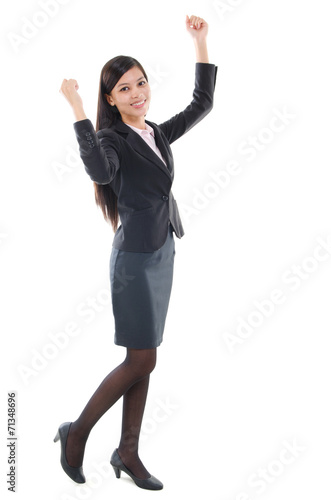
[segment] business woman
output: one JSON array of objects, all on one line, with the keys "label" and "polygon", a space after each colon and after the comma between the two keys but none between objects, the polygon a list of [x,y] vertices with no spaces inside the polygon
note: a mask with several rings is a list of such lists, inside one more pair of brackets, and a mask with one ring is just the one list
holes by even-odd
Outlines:
[{"label": "business woman", "polygon": [[[146,470],[138,454],[138,442],[148,390],[150,374],[155,367],[157,346],[161,345],[172,285],[175,246],[173,232],[180,239],[184,233],[176,203],[171,190],[174,174],[174,164],[170,145],[200,121],[212,109],[217,67],[209,63],[206,40],[208,29],[206,21],[196,16],[186,17],[186,29],[193,39],[196,52],[195,86],[192,101],[183,111],[161,124],[144,120],[150,106],[151,94],[148,78],[141,64],[131,57],[117,56],[106,63],[101,72],[100,80],[96,129],[85,115],[77,81],[72,79],[63,81],[60,91],[71,105],[76,119],[74,127],[84,167],[94,184],[96,202],[115,231],[109,266],[115,329],[115,344],[126,347],[126,356],[123,362],[108,374],[91,398],[76,421],[62,423],[54,440],[61,442],[61,465],[70,478],[78,483],[86,482],[82,467],[86,442],[93,426],[118,399],[123,397],[122,431],[119,445],[112,454],[110,461],[118,479],[123,470],[139,487],[152,490],[163,489],[163,484]],[[172,96],[165,95],[166,104]]]}]

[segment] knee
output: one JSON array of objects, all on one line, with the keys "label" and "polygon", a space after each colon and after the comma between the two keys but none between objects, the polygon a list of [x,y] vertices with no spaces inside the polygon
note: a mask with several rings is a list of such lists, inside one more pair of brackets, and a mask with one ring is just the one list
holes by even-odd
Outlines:
[{"label": "knee", "polygon": [[146,372],[146,375],[150,374],[155,369],[156,365],[156,353],[152,352],[154,353],[150,353],[146,360],[146,361],[144,364]]},{"label": "knee", "polygon": [[147,349],[149,350],[144,350],[140,353],[139,358],[140,358],[138,362],[139,368],[139,375],[142,377],[148,376],[155,369],[156,363],[156,349]]},{"label": "knee", "polygon": [[140,367],[138,371],[138,375],[140,378],[144,378],[152,373],[155,368],[156,364],[156,362],[154,359],[150,359],[140,365]]},{"label": "knee", "polygon": [[130,365],[130,368],[134,371],[137,378],[143,378],[149,375],[154,369],[156,365],[156,349],[148,349],[144,350],[128,349],[126,363]]}]

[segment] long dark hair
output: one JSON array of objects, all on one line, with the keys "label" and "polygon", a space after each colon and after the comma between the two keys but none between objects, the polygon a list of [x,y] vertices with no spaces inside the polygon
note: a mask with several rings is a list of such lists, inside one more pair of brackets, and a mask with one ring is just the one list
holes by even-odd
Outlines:
[{"label": "long dark hair", "polygon": [[[145,70],[137,60],[131,57],[121,55],[113,58],[104,65],[101,71],[99,87],[97,110],[96,131],[110,127],[114,124],[116,120],[121,120],[121,116],[116,106],[111,106],[106,99],[106,94],[110,94],[115,85],[125,73],[135,66],[141,70],[146,80],[148,80]],[[109,184],[102,185],[94,182],[95,199],[97,204],[102,210],[105,220],[111,223],[115,233],[117,228],[119,219],[117,205],[117,197]]]}]

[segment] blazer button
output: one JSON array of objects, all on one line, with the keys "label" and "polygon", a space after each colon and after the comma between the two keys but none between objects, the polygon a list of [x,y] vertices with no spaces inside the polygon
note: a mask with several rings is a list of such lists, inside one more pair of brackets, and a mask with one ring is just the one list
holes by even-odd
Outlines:
[{"label": "blazer button", "polygon": [[169,199],[168,196],[164,195],[163,197],[162,195],[162,199],[165,201],[167,201]]}]

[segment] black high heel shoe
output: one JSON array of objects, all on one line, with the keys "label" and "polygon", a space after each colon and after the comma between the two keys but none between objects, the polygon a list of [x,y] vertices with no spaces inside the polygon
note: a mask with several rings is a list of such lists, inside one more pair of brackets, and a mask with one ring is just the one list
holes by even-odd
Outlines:
[{"label": "black high heel shoe", "polygon": [[73,467],[68,464],[65,453],[67,438],[71,424],[71,422],[66,422],[61,424],[55,437],[54,442],[60,440],[61,446],[61,464],[63,469],[70,478],[74,481],[78,483],[85,483],[86,481],[84,473],[82,467]]},{"label": "black high heel shoe", "polygon": [[152,476],[146,479],[139,479],[125,466],[120,457],[116,448],[111,457],[110,462],[113,467],[116,477],[120,478],[122,470],[124,472],[131,477],[137,486],[144,489],[153,490],[160,490],[163,488],[163,484],[159,480]]}]

